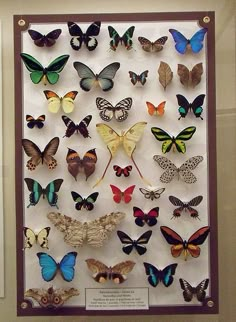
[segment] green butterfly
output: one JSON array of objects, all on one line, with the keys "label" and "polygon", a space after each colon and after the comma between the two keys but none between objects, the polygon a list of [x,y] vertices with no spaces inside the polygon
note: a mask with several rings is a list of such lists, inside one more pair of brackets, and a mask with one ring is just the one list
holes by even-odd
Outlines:
[{"label": "green butterfly", "polygon": [[34,57],[30,55],[25,53],[21,53],[20,55],[26,67],[30,72],[30,77],[32,81],[34,84],[38,84],[42,79],[45,86],[48,82],[51,84],[56,84],[59,78],[59,73],[62,71],[66,64],[69,58],[69,55],[62,55],[58,57],[49,64],[48,67],[44,68],[39,61],[37,61]]},{"label": "green butterfly", "polygon": [[123,35],[124,36],[120,36],[116,30],[111,26],[108,26],[109,35],[112,39],[110,42],[110,49],[114,51],[116,51],[117,47],[118,47],[119,43],[124,45],[128,51],[129,50],[132,49],[132,45],[133,43],[132,39],[135,27],[133,26],[132,26],[129,28],[127,30]]},{"label": "green butterfly", "polygon": [[196,130],[196,127],[192,126],[190,126],[181,131],[176,137],[172,136],[172,137],[166,132],[160,128],[156,127],[151,127],[151,131],[155,137],[158,141],[164,141],[162,145],[162,152],[165,153],[170,151],[173,145],[174,150],[176,148],[178,152],[183,153],[187,152],[186,151],[186,147],[184,141],[190,140]]}]

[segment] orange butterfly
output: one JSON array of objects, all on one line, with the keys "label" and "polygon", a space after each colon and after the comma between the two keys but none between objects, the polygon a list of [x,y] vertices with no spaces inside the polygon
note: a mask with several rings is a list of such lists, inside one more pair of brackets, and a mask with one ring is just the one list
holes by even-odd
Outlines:
[{"label": "orange butterfly", "polygon": [[150,102],[147,101],[146,103],[148,111],[148,114],[152,116],[154,115],[161,116],[163,115],[165,111],[164,110],[166,102],[166,101],[161,102],[157,107]]}]

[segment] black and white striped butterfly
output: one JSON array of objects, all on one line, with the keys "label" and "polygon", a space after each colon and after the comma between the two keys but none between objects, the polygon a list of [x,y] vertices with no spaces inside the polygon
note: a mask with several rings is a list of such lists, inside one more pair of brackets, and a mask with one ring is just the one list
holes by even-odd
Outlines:
[{"label": "black and white striped butterfly", "polygon": [[181,278],[179,280],[181,288],[185,291],[183,291],[183,296],[185,301],[188,302],[192,301],[193,297],[196,296],[197,300],[201,302],[203,302],[206,296],[206,292],[204,291],[207,289],[209,282],[209,278],[205,279],[199,283],[196,287],[191,286],[187,281]]},{"label": "black and white striped butterfly", "polygon": [[188,211],[191,217],[196,218],[198,218],[198,211],[195,209],[191,207],[196,206],[198,206],[201,202],[203,200],[203,196],[200,195],[192,199],[188,202],[184,202],[182,201],[178,198],[174,196],[169,196],[169,199],[170,201],[173,205],[179,207],[173,210],[173,217],[177,218],[181,216],[181,214],[184,210],[186,212]]},{"label": "black and white striped butterfly", "polygon": [[122,231],[118,230],[117,233],[118,236],[122,244],[124,244],[123,249],[122,247],[123,252],[127,254],[128,256],[132,251],[134,248],[140,256],[141,255],[145,254],[147,250],[145,246],[143,245],[147,244],[152,234],[152,232],[151,230],[147,231],[144,233],[136,240],[130,239],[132,238]]},{"label": "black and white striped butterfly", "polygon": [[140,192],[143,194],[146,199],[151,199],[152,202],[155,198],[156,199],[160,198],[161,194],[165,191],[165,188],[155,189],[153,190],[145,188],[139,188]]},{"label": "black and white striped butterfly", "polygon": [[131,108],[132,104],[132,98],[130,97],[125,98],[119,102],[114,106],[108,101],[106,99],[99,97],[96,98],[96,103],[97,107],[100,111],[99,114],[102,120],[109,122],[113,117],[119,122],[121,122],[127,119],[128,115],[127,111]]},{"label": "black and white striped butterfly", "polygon": [[63,121],[67,128],[64,137],[71,137],[75,132],[77,133],[79,132],[84,138],[88,138],[89,137],[88,126],[91,121],[92,117],[92,115],[87,115],[79,124],[75,124],[69,117],[63,115],[62,118]]},{"label": "black and white striped butterfly", "polygon": [[135,72],[131,71],[129,71],[129,74],[132,84],[135,85],[138,83],[141,83],[139,84],[144,85],[146,83],[146,79],[148,75],[149,70],[146,70],[140,74],[136,74]]}]

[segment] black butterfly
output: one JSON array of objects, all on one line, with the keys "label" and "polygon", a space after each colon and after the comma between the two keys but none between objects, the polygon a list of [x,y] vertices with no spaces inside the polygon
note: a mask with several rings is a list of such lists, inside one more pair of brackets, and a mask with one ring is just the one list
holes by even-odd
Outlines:
[{"label": "black butterfly", "polygon": [[128,50],[132,49],[132,45],[133,43],[132,39],[135,27],[133,26],[132,26],[129,28],[127,30],[123,35],[124,36],[120,36],[117,32],[112,26],[108,26],[109,35],[112,39],[110,42],[110,49],[114,51],[116,51],[117,48],[120,42],[121,46],[123,43],[127,50]]},{"label": "black butterfly", "polygon": [[198,206],[201,202],[203,200],[203,196],[200,195],[192,199],[188,202],[184,202],[174,196],[169,196],[169,199],[171,203],[175,206],[178,206],[178,208],[174,209],[173,213],[173,217],[180,217],[182,211],[188,211],[191,217],[196,218],[198,218],[198,211],[195,209],[191,207],[194,206]]},{"label": "black butterfly", "polygon": [[85,138],[91,137],[89,135],[89,133],[87,128],[92,118],[92,115],[87,115],[79,124],[75,124],[69,117],[63,115],[62,118],[63,121],[67,128],[64,137],[71,137],[76,131],[76,133],[80,132],[81,135]]},{"label": "black butterfly", "polygon": [[184,290],[183,293],[184,300],[187,302],[190,302],[193,298],[194,294],[198,300],[198,301],[203,302],[206,296],[206,292],[204,291],[207,289],[209,282],[209,278],[205,279],[199,283],[196,287],[191,286],[186,280],[180,278],[179,280],[181,288]]},{"label": "black butterfly", "polygon": [[56,29],[52,31],[45,35],[41,34],[41,33],[35,30],[29,29],[28,32],[30,36],[34,42],[35,45],[39,47],[43,47],[44,46],[49,47],[53,46],[60,35],[62,31],[61,29]]},{"label": "black butterfly", "polygon": [[166,266],[165,268],[161,270],[156,268],[155,266],[149,263],[145,262],[144,261],[145,272],[146,270],[146,275],[148,275],[148,281],[151,286],[155,287],[161,282],[163,283],[165,287],[169,287],[173,282],[174,278],[173,279],[173,275],[175,275],[176,268],[178,264],[176,263]]},{"label": "black butterfly", "polygon": [[118,229],[117,234],[122,244],[125,244],[122,249],[124,253],[126,253],[128,256],[132,251],[134,247],[136,251],[137,251],[139,255],[141,255],[145,254],[147,250],[144,244],[147,244],[152,234],[152,232],[151,230],[147,231],[140,236],[137,240],[133,240],[125,233],[119,230]]},{"label": "black butterfly", "polygon": [[40,129],[44,126],[44,122],[46,117],[44,116],[46,115],[41,115],[37,118],[36,119],[32,116],[30,115],[26,115],[26,121],[28,122],[27,125],[30,129],[32,129],[36,126]]},{"label": "black butterfly", "polygon": [[76,210],[80,211],[82,207],[89,211],[91,211],[94,207],[93,203],[96,201],[99,194],[98,192],[95,192],[91,194],[86,198],[84,198],[79,194],[76,192],[72,191],[71,194],[73,199],[76,203],[75,206]]},{"label": "black butterfly", "polygon": [[203,121],[203,119],[201,116],[201,115],[203,111],[202,105],[203,105],[205,97],[205,94],[202,94],[196,97],[192,103],[188,102],[188,100],[182,95],[178,94],[176,95],[179,107],[178,112],[179,110],[180,116],[178,119],[179,121],[181,118],[185,118],[188,113],[188,112],[192,110],[196,118],[201,118]]}]

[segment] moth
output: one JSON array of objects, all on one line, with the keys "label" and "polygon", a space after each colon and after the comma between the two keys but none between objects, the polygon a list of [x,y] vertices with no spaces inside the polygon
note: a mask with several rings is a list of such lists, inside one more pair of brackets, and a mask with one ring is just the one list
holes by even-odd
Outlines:
[{"label": "moth", "polygon": [[46,98],[48,102],[48,108],[49,112],[53,113],[57,113],[59,111],[60,107],[62,108],[63,112],[68,114],[72,112],[73,112],[75,105],[74,106],[74,101],[78,93],[77,91],[71,91],[67,93],[62,97],[58,96],[58,94],[50,90],[45,90],[44,93]]},{"label": "moth", "polygon": [[28,32],[30,36],[34,42],[35,45],[39,47],[45,47],[43,46],[49,47],[53,46],[56,42],[56,41],[59,37],[62,31],[61,29],[57,29],[53,30],[45,35],[44,35],[39,32],[35,30],[29,29]]},{"label": "moth", "polygon": [[115,52],[119,44],[124,45],[127,50],[131,50],[133,47],[132,48],[133,43],[132,39],[135,28],[134,26],[129,27],[121,37],[116,30],[111,26],[108,26],[108,29],[110,38],[112,38],[110,42],[110,49]]},{"label": "moth", "polygon": [[203,73],[203,67],[202,63],[195,64],[191,71],[185,65],[181,64],[178,64],[177,73],[179,76],[181,84],[182,84],[187,87],[192,86],[193,88],[198,85],[201,81],[201,77]]},{"label": "moth", "polygon": [[165,111],[165,107],[166,101],[161,102],[161,103],[157,105],[159,106],[156,106],[150,102],[146,101],[148,102],[146,102],[148,113],[150,116],[156,115],[157,116],[163,116]]},{"label": "moth", "polygon": [[36,128],[40,129],[44,126],[44,122],[46,118],[45,115],[41,115],[35,119],[33,116],[27,114],[26,116],[27,126],[28,128],[33,129],[34,127],[38,127]]},{"label": "moth", "polygon": [[135,85],[138,83],[141,83],[139,84],[144,85],[146,82],[147,76],[148,78],[148,72],[150,71],[146,70],[140,74],[136,74],[135,72],[131,71],[129,71],[129,73],[130,79],[132,84]]},{"label": "moth", "polygon": [[47,248],[48,250],[48,236],[50,232],[51,228],[50,227],[46,227],[42,229],[37,233],[34,232],[31,228],[25,227],[24,226],[23,230],[25,238],[24,245],[24,249],[29,248],[29,249],[33,247],[33,245],[38,243],[41,248]]},{"label": "moth", "polygon": [[159,199],[161,195],[165,190],[165,188],[155,189],[151,190],[153,189],[143,188],[139,188],[140,192],[143,194],[146,199],[150,199],[152,201],[156,199]]},{"label": "moth", "polygon": [[102,120],[108,122],[112,120],[114,118],[116,121],[121,122],[127,119],[128,117],[128,111],[132,106],[132,98],[130,97],[125,98],[117,103],[114,107],[110,102],[103,98],[99,97],[96,98],[96,103],[98,110],[100,110],[99,114]]},{"label": "moth", "polygon": [[165,62],[161,61],[158,69],[159,81],[165,91],[167,87],[171,82],[173,78],[173,73],[169,65]]},{"label": "moth", "polygon": [[198,211],[195,209],[191,207],[196,206],[198,206],[201,202],[203,200],[203,196],[200,195],[192,199],[188,202],[184,202],[180,200],[180,199],[176,197],[171,195],[169,198],[170,201],[173,205],[179,207],[173,210],[173,217],[176,218],[180,217],[182,212],[184,211],[189,213],[192,218],[198,218]]},{"label": "moth", "polygon": [[181,118],[185,118],[188,113],[188,112],[192,110],[196,118],[201,118],[203,121],[203,119],[201,116],[201,115],[203,111],[202,104],[203,106],[205,96],[206,95],[202,94],[196,97],[192,103],[187,102],[189,101],[182,95],[178,94],[176,95],[179,106],[179,108],[178,110],[180,114],[180,117],[177,119],[180,120]]},{"label": "moth", "polygon": [[149,241],[150,237],[151,239],[152,232],[151,230],[147,231],[140,236],[137,240],[134,240],[128,235],[122,231],[118,230],[117,233],[118,236],[122,244],[124,244],[123,249],[122,247],[123,252],[127,254],[128,256],[133,250],[134,249],[140,255],[142,255],[146,253],[147,249],[145,246]]},{"label": "moth", "polygon": [[115,186],[110,184],[111,189],[113,194],[113,199],[116,203],[120,203],[122,200],[126,203],[129,203],[131,201],[133,192],[135,188],[135,185],[130,186],[123,191],[119,190],[121,189]]},{"label": "moth", "polygon": [[143,263],[144,265],[146,274],[148,277],[148,281],[151,286],[156,287],[161,281],[165,287],[168,287],[173,283],[174,279],[175,272],[178,264],[177,263],[171,264],[167,266],[163,269],[161,270],[149,263],[145,262]]},{"label": "moth", "polygon": [[84,208],[89,211],[93,210],[94,206],[94,204],[96,201],[98,197],[99,193],[97,192],[95,192],[91,194],[86,198],[82,197],[81,195],[74,191],[72,191],[71,194],[73,199],[76,203],[75,204],[75,209],[79,211],[83,208]]},{"label": "moth", "polygon": [[209,283],[209,279],[208,278],[203,280],[196,286],[191,286],[190,283],[185,280],[181,278],[179,280],[181,288],[183,289],[183,296],[185,301],[190,303],[195,295],[196,297],[199,302],[203,302],[205,299],[206,295],[206,291],[205,291],[208,287]]},{"label": "moth", "polygon": [[129,177],[130,173],[132,170],[132,165],[129,165],[123,168],[117,165],[115,165],[113,166],[113,170],[114,170],[117,177],[121,177],[123,175],[125,177]]},{"label": "moth", "polygon": [[75,133],[80,133],[84,138],[88,138],[89,137],[88,126],[90,123],[92,119],[92,115],[88,115],[84,118],[81,120],[79,124],[75,124],[70,118],[64,115],[63,114],[62,119],[63,121],[66,127],[67,127],[65,135],[62,137],[70,137]]},{"label": "moth", "polygon": [[156,225],[157,221],[157,219],[156,219],[159,215],[159,207],[155,207],[150,210],[149,212],[143,212],[143,210],[137,207],[133,207],[133,215],[135,218],[135,222],[138,226],[142,227],[146,224],[151,227],[152,226]]},{"label": "moth", "polygon": [[138,41],[139,41],[141,45],[143,50],[147,52],[158,52],[162,50],[163,50],[164,47],[163,47],[166,42],[168,38],[167,36],[164,36],[158,39],[153,42],[148,39],[144,37],[138,37]]}]

